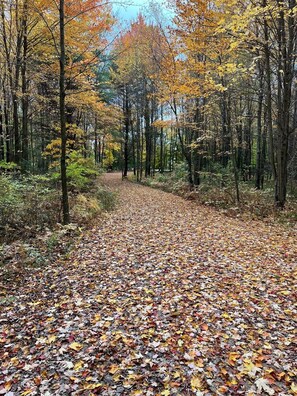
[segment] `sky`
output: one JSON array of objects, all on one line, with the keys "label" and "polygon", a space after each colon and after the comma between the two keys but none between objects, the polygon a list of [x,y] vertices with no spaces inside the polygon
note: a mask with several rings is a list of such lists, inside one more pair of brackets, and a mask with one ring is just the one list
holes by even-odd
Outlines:
[{"label": "sky", "polygon": [[150,10],[150,3],[154,3],[158,6],[164,10],[166,10],[166,8],[164,0],[152,0],[154,1],[148,0],[126,0],[118,2],[115,0],[113,3],[114,14],[123,26],[124,27],[137,18],[137,15],[141,13],[145,16],[149,16],[151,14],[149,8]]},{"label": "sky", "polygon": [[124,2],[121,4],[114,4],[114,8],[116,16],[121,20],[128,21],[134,20],[140,12],[141,14],[145,13],[145,11],[149,6],[149,2],[146,0],[133,0],[135,1],[128,2]]}]

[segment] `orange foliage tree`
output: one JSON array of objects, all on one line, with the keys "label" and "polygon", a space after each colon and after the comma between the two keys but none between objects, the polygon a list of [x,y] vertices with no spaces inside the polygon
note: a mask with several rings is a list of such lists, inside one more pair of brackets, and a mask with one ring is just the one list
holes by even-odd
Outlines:
[{"label": "orange foliage tree", "polygon": [[40,1],[36,6],[36,10],[43,22],[45,29],[49,32],[57,62],[54,57],[51,65],[59,74],[59,96],[61,147],[61,175],[62,197],[63,221],[66,225],[70,221],[68,200],[66,152],[67,146],[67,123],[70,125],[74,123],[75,110],[75,100],[70,99],[67,104],[66,96],[79,94],[80,101],[82,100],[81,96],[81,92],[92,92],[92,78],[94,78],[93,67],[98,60],[98,51],[103,49],[105,42],[101,36],[111,27],[112,20],[110,12],[110,8],[107,4],[97,0],[86,0],[65,2],[64,0],[60,0],[59,3],[52,1]]}]

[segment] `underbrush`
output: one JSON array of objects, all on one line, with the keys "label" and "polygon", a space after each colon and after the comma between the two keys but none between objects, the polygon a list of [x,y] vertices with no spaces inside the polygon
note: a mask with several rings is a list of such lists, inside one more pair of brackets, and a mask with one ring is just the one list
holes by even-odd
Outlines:
[{"label": "underbrush", "polygon": [[57,260],[61,260],[66,258],[72,247],[75,240],[81,233],[81,228],[76,224],[71,224],[64,226],[58,224],[53,230],[48,229],[33,238],[26,240],[16,240],[10,243],[2,243],[0,246],[0,303],[1,301],[1,294],[7,295],[6,290],[10,290],[13,286],[18,284],[23,281],[25,277],[30,276],[29,274],[42,268]]},{"label": "underbrush", "polygon": [[88,226],[102,217],[104,212],[112,210],[115,206],[116,198],[114,193],[108,190],[99,183],[97,178],[98,172],[93,168],[89,169],[81,162],[77,166],[73,165],[70,169],[70,183],[69,196],[70,212],[72,224],[65,226],[61,225],[61,198],[60,187],[56,180],[56,175],[40,176],[22,176],[18,174],[9,175],[5,174],[0,175],[0,294],[3,282],[10,282],[22,277],[27,270],[42,267],[67,255],[76,238],[81,234],[83,228]]},{"label": "underbrush", "polygon": [[179,195],[186,199],[196,201],[204,205],[214,207],[228,216],[235,217],[246,217],[268,221],[274,221],[291,226],[295,226],[297,222],[297,199],[293,196],[288,195],[288,201],[284,210],[276,210],[273,199],[274,190],[270,187],[263,190],[258,190],[252,187],[249,183],[241,182],[239,187],[240,191],[240,203],[236,203],[233,175],[227,170],[221,173],[205,172],[201,172],[201,185],[191,189],[187,180],[186,169],[180,164],[173,173],[157,174],[153,177],[143,179],[142,184]]},{"label": "underbrush", "polygon": [[[187,180],[187,175],[185,167],[182,163],[176,166],[175,171],[162,174],[157,174],[153,177],[149,177],[142,179],[141,183],[147,186],[154,188],[159,188],[165,191],[175,193],[179,195],[184,195],[191,191]],[[130,180],[136,181],[133,176]]]},{"label": "underbrush", "polygon": [[59,207],[60,203],[59,192],[52,186],[48,177],[41,176],[17,177],[4,175],[0,175],[0,188],[1,192],[0,201],[0,237],[2,241],[9,242],[19,238],[26,239],[33,236],[38,232],[47,227],[52,227],[59,221],[60,215]]},{"label": "underbrush", "polygon": [[81,192],[77,194],[72,194],[70,199],[72,208],[71,213],[71,218],[76,222],[81,225],[88,224],[100,214],[113,210],[115,207],[116,202],[116,198],[115,193],[108,190],[104,187],[95,183],[89,191],[90,192]]}]

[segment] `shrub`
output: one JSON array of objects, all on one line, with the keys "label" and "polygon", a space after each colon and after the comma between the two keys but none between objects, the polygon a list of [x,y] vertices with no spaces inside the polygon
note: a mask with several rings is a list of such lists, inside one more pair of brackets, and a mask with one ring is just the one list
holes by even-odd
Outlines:
[{"label": "shrub", "polygon": [[[95,164],[93,158],[85,158],[78,152],[75,151],[70,154],[67,167],[67,172],[68,184],[69,190],[76,191],[86,191],[90,186],[98,175],[99,174],[99,170]],[[52,180],[56,182],[60,182],[60,171],[52,173]]]},{"label": "shrub", "polygon": [[59,220],[59,211],[56,209],[60,207],[60,201],[59,194],[53,189],[47,186],[48,179],[42,179],[37,177],[33,177],[21,179],[15,179],[10,176],[4,175],[0,175],[0,188],[1,192],[0,199],[0,237],[10,240],[12,240],[21,235],[26,234],[29,236],[36,233],[37,229],[41,229],[47,226],[51,226]]},{"label": "shrub", "polygon": [[78,194],[74,199],[74,201],[72,207],[72,218],[73,218],[79,223],[84,223],[89,221],[101,212],[101,208],[99,203],[97,199],[91,196],[84,195],[82,194]]},{"label": "shrub", "polygon": [[18,169],[18,165],[16,163],[12,162],[7,162],[2,160],[1,162],[0,160],[0,170],[7,171],[13,171]]},{"label": "shrub", "polygon": [[115,193],[103,188],[104,187],[99,186],[94,190],[94,195],[99,202],[101,209],[105,211],[110,211],[114,209],[116,204],[116,197]]},{"label": "shrub", "polygon": [[184,163],[179,163],[181,164],[176,164],[174,169],[170,176],[171,181],[180,181],[187,182],[188,178],[188,176],[187,165]]}]

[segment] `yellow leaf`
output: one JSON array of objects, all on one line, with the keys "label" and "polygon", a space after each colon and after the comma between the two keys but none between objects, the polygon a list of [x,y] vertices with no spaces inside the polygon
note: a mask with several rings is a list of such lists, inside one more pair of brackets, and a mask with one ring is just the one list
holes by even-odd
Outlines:
[{"label": "yellow leaf", "polygon": [[83,346],[82,345],[82,344],[75,342],[74,342],[70,344],[69,347],[70,348],[76,351],[77,351],[81,350]]},{"label": "yellow leaf", "polygon": [[236,352],[230,352],[229,355],[229,359],[228,359],[230,364],[234,363],[240,356],[240,354]]},{"label": "yellow leaf", "polygon": [[226,385],[231,386],[237,385],[239,383],[234,379],[236,378],[232,378],[231,380],[226,383]]},{"label": "yellow leaf", "polygon": [[294,381],[291,385],[291,389],[293,392],[293,394],[297,394],[297,384],[294,383]]},{"label": "yellow leaf", "polygon": [[18,358],[14,357],[12,358],[10,359],[12,360],[10,360],[13,365],[16,366],[20,363],[19,362]]},{"label": "yellow leaf", "polygon": [[246,374],[252,378],[255,378],[257,372],[261,371],[259,367],[254,364],[251,360],[247,359],[245,359],[243,364],[242,369],[240,373],[245,374]]},{"label": "yellow leaf", "polygon": [[290,291],[286,290],[282,291],[281,290],[281,294],[286,295],[284,296],[290,295]]},{"label": "yellow leaf", "polygon": [[77,362],[76,362],[74,366],[74,370],[77,371],[79,370],[83,367],[84,363],[83,361],[79,361]]},{"label": "yellow leaf", "polygon": [[272,349],[272,346],[268,343],[264,343],[264,348],[268,349]]},{"label": "yellow leaf", "polygon": [[163,391],[162,390],[161,395],[164,396],[169,396],[170,395],[170,391],[167,389]]},{"label": "yellow leaf", "polygon": [[94,315],[94,319],[96,322],[100,321],[101,317],[101,315],[100,314],[96,314]]},{"label": "yellow leaf", "polygon": [[196,376],[193,376],[191,380],[191,384],[192,390],[198,390],[202,388],[202,384],[200,378]]},{"label": "yellow leaf", "polygon": [[21,393],[21,396],[25,396],[30,394],[34,391],[31,389],[29,389]]},{"label": "yellow leaf", "polygon": [[95,384],[88,384],[84,385],[84,389],[83,387],[84,390],[89,390],[96,389],[102,386],[102,383],[99,383]]},{"label": "yellow leaf", "polygon": [[50,335],[52,336],[49,336],[47,340],[47,344],[49,344],[54,343],[57,337],[54,335]]}]

